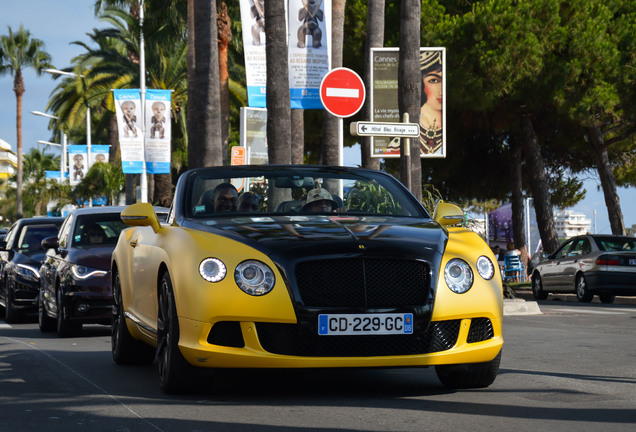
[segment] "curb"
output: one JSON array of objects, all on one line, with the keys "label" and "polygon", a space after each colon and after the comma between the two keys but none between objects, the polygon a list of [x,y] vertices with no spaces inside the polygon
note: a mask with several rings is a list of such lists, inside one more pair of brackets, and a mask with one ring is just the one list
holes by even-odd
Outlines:
[{"label": "curb", "polygon": [[523,299],[516,298],[514,299],[504,299],[504,303],[503,308],[504,316],[527,315],[538,315],[542,314],[537,302],[535,301],[527,301]]}]

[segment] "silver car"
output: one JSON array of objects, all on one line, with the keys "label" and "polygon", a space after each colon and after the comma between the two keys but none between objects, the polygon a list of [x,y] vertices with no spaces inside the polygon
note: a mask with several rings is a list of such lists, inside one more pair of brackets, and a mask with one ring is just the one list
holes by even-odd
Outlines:
[{"label": "silver car", "polygon": [[589,234],[571,238],[564,242],[559,249],[537,265],[532,274],[532,289],[534,298],[538,300],[545,300],[549,293],[570,292],[575,292],[579,301],[584,302],[590,302],[594,295],[598,295],[602,303],[612,303],[617,295],[626,296],[636,296],[636,238],[624,236],[606,235],[593,235]]}]

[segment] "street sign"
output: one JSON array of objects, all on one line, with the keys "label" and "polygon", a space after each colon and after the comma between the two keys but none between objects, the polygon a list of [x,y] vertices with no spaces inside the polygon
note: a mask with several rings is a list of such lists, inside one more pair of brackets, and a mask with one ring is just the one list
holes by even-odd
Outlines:
[{"label": "street sign", "polygon": [[385,123],[377,122],[352,122],[350,125],[350,133],[354,136],[376,136],[399,137],[404,137],[415,138],[420,136],[420,128],[418,123],[407,123],[389,122]]},{"label": "street sign", "polygon": [[326,110],[335,116],[343,118],[352,116],[358,112],[362,107],[365,101],[366,93],[364,83],[357,73],[347,68],[336,68],[327,73],[322,80],[320,87],[320,98],[322,103]]}]

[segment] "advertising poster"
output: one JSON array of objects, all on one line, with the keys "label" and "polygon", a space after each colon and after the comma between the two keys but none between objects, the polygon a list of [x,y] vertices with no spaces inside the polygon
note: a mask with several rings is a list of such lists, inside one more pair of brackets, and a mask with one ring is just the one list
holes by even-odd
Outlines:
[{"label": "advertising poster", "polygon": [[89,157],[89,170],[95,162],[105,163],[109,162],[109,158],[110,146],[108,145],[96,144],[98,145],[91,145],[91,151]]},{"label": "advertising poster", "polygon": [[288,0],[288,60],[289,70],[290,100],[292,109],[323,109],[319,92],[320,84],[323,78],[330,70],[331,62],[331,0]]},{"label": "advertising poster", "polygon": [[243,42],[248,100],[249,107],[266,107],[266,62],[265,39],[265,19],[264,6],[265,0],[240,0],[240,6],[243,35]]},{"label": "advertising poster", "polygon": [[145,106],[145,152],[146,170],[148,174],[170,174],[171,149],[171,124],[170,120],[171,104],[171,90],[163,90],[149,89],[146,91]]},{"label": "advertising poster", "polygon": [[241,146],[246,149],[246,163],[255,165],[268,163],[267,130],[267,109],[255,108],[241,107],[241,132],[240,136],[241,142]]},{"label": "advertising poster", "polygon": [[[443,129],[446,117],[445,90],[445,83],[443,79],[445,72],[445,48],[420,48],[420,66],[422,86],[420,116],[418,120],[420,125],[420,158],[446,158],[446,139]],[[371,48],[371,54],[373,59],[371,73],[372,88],[370,92],[371,102],[372,121],[381,122],[400,122],[398,99],[398,78],[399,48]],[[382,137],[374,137],[371,157],[399,157],[400,138]]]},{"label": "advertising poster", "polygon": [[[46,179],[60,183],[60,180],[62,180],[61,176],[61,172],[59,170],[55,170],[51,171],[47,170],[45,172]],[[68,173],[64,173],[64,179],[68,179]]]},{"label": "advertising poster", "polygon": [[113,90],[115,103],[122,163],[122,169],[124,174],[138,174],[143,172],[144,165],[144,138],[141,132],[140,124],[141,118],[141,98],[139,89],[121,89],[119,90]]},{"label": "advertising poster", "polygon": [[69,145],[68,147],[69,175],[69,182],[71,186],[75,186],[83,180],[88,170],[87,145]]}]

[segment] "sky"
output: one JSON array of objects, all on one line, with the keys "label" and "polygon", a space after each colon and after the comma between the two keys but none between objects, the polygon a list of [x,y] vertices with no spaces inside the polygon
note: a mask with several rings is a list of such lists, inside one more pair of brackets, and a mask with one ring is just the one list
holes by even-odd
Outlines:
[{"label": "sky", "polygon": [[[104,28],[105,24],[96,19],[93,14],[94,0],[0,0],[0,35],[7,35],[9,26],[15,31],[22,25],[31,32],[31,36],[44,41],[46,50],[52,57],[52,64],[59,70],[70,66],[72,58],[83,52],[82,48],[71,43],[75,41],[90,42],[87,33],[91,33],[94,28]],[[25,89],[22,114],[23,122],[22,140],[24,153],[37,146],[37,140],[50,141],[52,135],[48,128],[49,119],[31,114],[31,111],[45,111],[49,96],[59,81],[45,73],[38,77],[30,68],[24,71]],[[585,179],[586,199],[571,209],[584,214],[592,221],[592,231],[599,233],[610,233],[611,231],[602,192],[598,191],[599,181],[597,176]],[[13,78],[9,75],[2,75],[0,79],[0,139],[9,143],[16,152],[16,104],[13,89]],[[626,228],[636,224],[636,188],[618,188]],[[345,165],[360,165],[359,145],[345,150],[344,155]],[[50,154],[59,155],[60,151],[58,147],[45,146]],[[442,164],[444,159],[435,159]],[[344,127],[348,128],[346,118]]]}]

